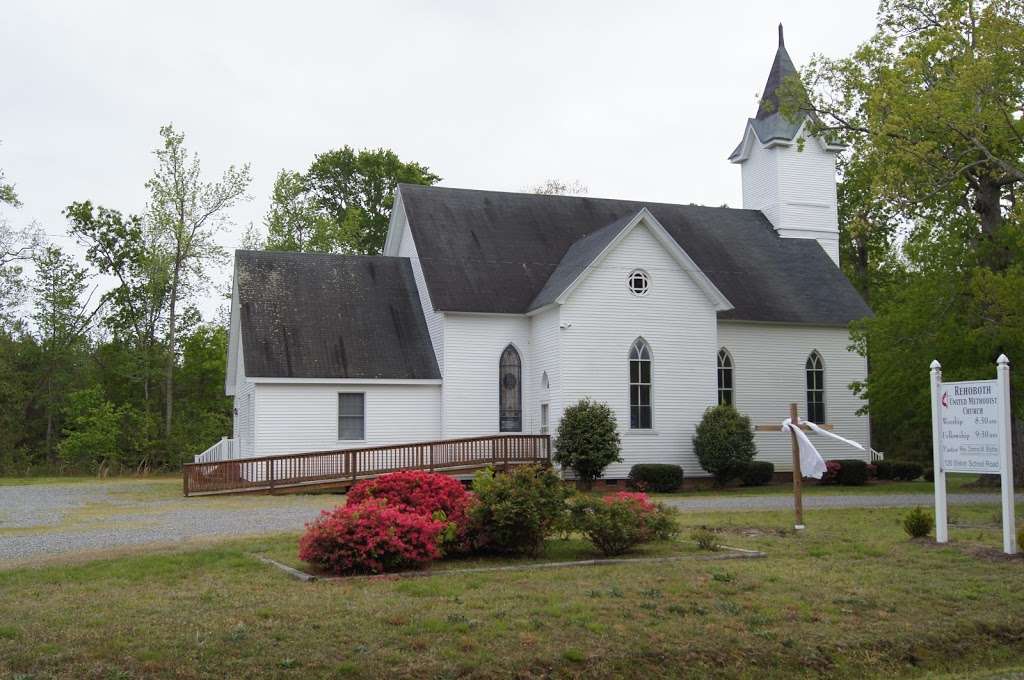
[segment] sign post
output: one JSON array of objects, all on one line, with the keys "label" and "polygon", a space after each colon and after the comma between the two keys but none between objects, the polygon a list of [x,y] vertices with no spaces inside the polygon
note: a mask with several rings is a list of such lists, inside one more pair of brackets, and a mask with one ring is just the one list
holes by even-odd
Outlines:
[{"label": "sign post", "polygon": [[1015,530],[1009,377],[1009,361],[1004,354],[997,359],[997,380],[942,382],[941,365],[936,360],[931,363],[931,386],[933,429],[933,458],[935,486],[936,540],[940,543],[948,542],[947,502],[945,476],[947,472],[963,472],[979,474],[999,474],[1001,478],[1003,545],[1006,554],[1017,554]]},{"label": "sign post", "polygon": [[933,432],[933,465],[935,505],[936,539],[937,543],[948,543],[948,533],[946,485],[945,471],[942,460],[942,432],[940,424],[939,403],[942,386],[941,364],[934,359],[930,366]]},{"label": "sign post", "polygon": [[1010,386],[1009,359],[1002,353],[997,360],[997,380],[999,396],[1003,406],[1002,415],[999,421],[1001,470],[1002,519],[1004,553],[1009,554],[1016,554],[1019,547],[1016,543],[1014,493],[1014,480],[1012,450],[1012,414],[1010,406]]}]

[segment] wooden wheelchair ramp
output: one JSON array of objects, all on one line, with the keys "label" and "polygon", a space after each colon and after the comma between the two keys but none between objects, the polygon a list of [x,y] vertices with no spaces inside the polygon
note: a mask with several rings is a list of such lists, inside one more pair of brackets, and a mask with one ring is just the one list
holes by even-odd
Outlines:
[{"label": "wooden wheelchair ramp", "polygon": [[358,481],[401,470],[423,470],[454,474],[468,473],[489,466],[497,468],[521,464],[550,464],[550,435],[496,435],[355,449],[345,449],[185,464],[183,468],[183,490],[185,496],[238,493],[289,493],[348,487]]}]

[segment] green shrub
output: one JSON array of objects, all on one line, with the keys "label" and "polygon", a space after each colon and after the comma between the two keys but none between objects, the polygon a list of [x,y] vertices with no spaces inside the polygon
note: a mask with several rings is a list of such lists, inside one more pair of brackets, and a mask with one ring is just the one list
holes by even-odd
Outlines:
[{"label": "green shrub", "polygon": [[836,461],[840,466],[836,474],[836,483],[846,486],[857,486],[866,484],[869,476],[868,465],[865,461],[854,459],[841,459]]},{"label": "green shrub", "polygon": [[876,473],[875,474],[876,478],[880,480],[889,480],[893,479],[893,471],[894,461],[886,461],[882,460],[875,464]]},{"label": "green shrub", "polygon": [[574,471],[578,478],[581,488],[589,489],[595,479],[599,478],[609,464],[620,461],[621,444],[614,413],[607,404],[584,399],[576,404],[566,408],[558,427],[557,435],[554,445],[556,450],[554,457],[555,462]]},{"label": "green shrub", "polygon": [[566,499],[571,493],[559,476],[549,469],[537,466],[522,466],[497,475],[490,468],[476,474],[472,487],[478,501],[469,507],[468,513],[479,548],[495,552],[537,555],[543,547],[544,540],[554,532],[566,510]]},{"label": "green shrub", "polygon": [[659,503],[654,503],[643,493],[620,492],[600,499],[578,495],[570,505],[575,526],[582,533],[606,556],[623,554],[639,544],[659,540],[668,540],[676,534],[675,511]]},{"label": "green shrub", "polygon": [[908,535],[913,538],[919,538],[928,536],[932,529],[934,523],[932,514],[918,506],[905,515],[903,521],[903,528]]},{"label": "green shrub", "polygon": [[684,472],[681,466],[669,464],[638,464],[631,467],[628,477],[630,487],[641,491],[658,492],[670,492],[678,490],[682,485],[684,477]]},{"label": "green shrub", "polygon": [[722,404],[706,410],[701,422],[697,427],[693,443],[695,452],[701,467],[712,475],[716,485],[721,486],[740,476],[756,455],[756,451],[750,419],[740,413],[730,405]]},{"label": "green shrub", "polygon": [[924,472],[923,466],[917,463],[901,461],[881,461],[876,464],[877,472],[877,477],[881,479],[905,481],[912,481],[921,477]]},{"label": "green shrub", "polygon": [[920,478],[923,474],[924,470],[923,466],[917,463],[909,462],[894,462],[893,479],[903,481],[913,481]]},{"label": "green shrub", "polygon": [[741,481],[744,486],[759,486],[767,484],[773,480],[774,476],[774,464],[766,461],[751,461],[741,475]]},{"label": "green shrub", "polygon": [[721,546],[719,542],[717,534],[704,526],[692,532],[690,538],[697,544],[700,549],[710,551],[715,551],[719,550]]},{"label": "green shrub", "polygon": [[929,467],[930,468],[926,468],[923,474],[925,481],[930,482],[934,482],[935,477],[933,468]]}]

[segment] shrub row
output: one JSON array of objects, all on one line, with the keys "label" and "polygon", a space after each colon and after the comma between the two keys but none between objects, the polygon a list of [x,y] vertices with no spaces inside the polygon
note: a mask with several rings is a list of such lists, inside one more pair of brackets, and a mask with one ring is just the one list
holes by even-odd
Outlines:
[{"label": "shrub row", "polygon": [[925,471],[923,466],[919,464],[911,462],[893,461],[880,461],[875,465],[877,478],[885,480],[912,481],[922,477]]},{"label": "shrub row", "polygon": [[826,471],[819,483],[826,484],[835,484],[847,486],[857,486],[866,484],[869,478],[869,464],[862,460],[852,459],[826,460]]},{"label": "shrub row", "polygon": [[684,475],[683,469],[680,465],[664,464],[636,464],[630,469],[628,480],[630,487],[641,491],[662,492],[670,492],[678,490],[682,486]]},{"label": "shrub row", "polygon": [[394,473],[356,484],[349,492],[347,505],[323,513],[308,526],[298,545],[300,559],[337,574],[374,573],[421,567],[444,555],[474,551],[535,556],[541,552],[545,540],[561,528],[582,533],[605,555],[618,555],[642,543],[670,538],[676,533],[675,511],[651,501],[644,493],[623,492],[600,499],[573,493],[551,469],[524,465],[500,476],[487,469],[474,478],[472,494],[447,475],[415,471]]}]

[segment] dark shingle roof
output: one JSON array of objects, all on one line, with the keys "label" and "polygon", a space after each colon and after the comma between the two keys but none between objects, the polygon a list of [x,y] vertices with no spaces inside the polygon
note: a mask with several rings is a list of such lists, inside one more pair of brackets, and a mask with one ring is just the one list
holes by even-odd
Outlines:
[{"label": "dark shingle roof", "polygon": [[628,214],[606,226],[574,242],[561,259],[544,286],[531,303],[528,312],[554,302],[579,276],[634,218],[636,214]]},{"label": "dark shingle roof", "polygon": [[[630,218],[646,206],[735,308],[718,316],[724,319],[845,326],[849,321],[871,315],[866,303],[815,240],[780,238],[760,211],[627,201],[571,196],[553,196],[402,185],[401,192],[433,305],[441,311],[525,313],[544,290],[555,275],[568,251],[579,240],[595,236],[579,246],[581,259],[600,243],[599,233],[609,234],[617,221]],[[571,256],[566,261],[565,275],[579,266]]]},{"label": "dark shingle roof", "polygon": [[283,252],[236,251],[235,262],[240,308],[240,324],[246,375],[256,377],[404,379],[440,379],[440,375],[422,311],[408,258],[353,256]]}]

